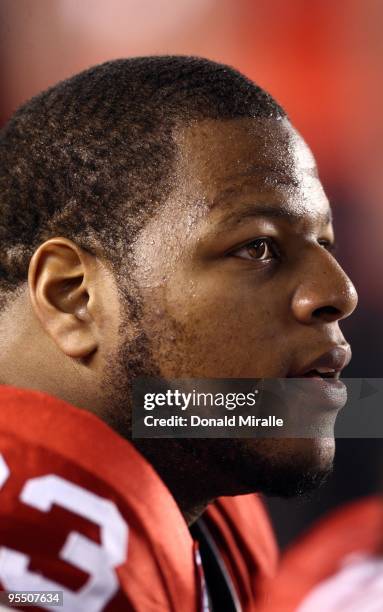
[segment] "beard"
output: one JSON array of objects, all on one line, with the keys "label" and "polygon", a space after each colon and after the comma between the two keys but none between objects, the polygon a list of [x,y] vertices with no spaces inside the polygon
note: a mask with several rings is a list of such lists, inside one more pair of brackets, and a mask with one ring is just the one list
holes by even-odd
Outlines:
[{"label": "beard", "polygon": [[231,457],[231,463],[233,474],[233,480],[242,485],[242,493],[249,493],[257,491],[270,496],[289,497],[306,495],[323,485],[332,472],[333,467],[334,445],[334,439],[292,438],[270,438],[264,439],[228,440],[230,448],[227,449],[227,456]]},{"label": "beard", "polygon": [[[124,320],[120,327],[120,342],[116,352],[108,356],[101,385],[105,409],[102,418],[123,437],[131,442],[152,465],[177,499],[187,499],[190,495],[190,483],[198,479],[200,495],[208,499],[224,495],[234,495],[258,492],[271,496],[290,497],[309,493],[323,484],[331,472],[334,452],[334,440],[329,438],[205,439],[132,439],[133,387],[135,379],[143,377],[162,377],[161,370],[154,356],[153,343],[142,324],[142,311],[140,300],[131,298],[132,292],[123,297],[126,307]],[[172,329],[172,342],[168,352],[174,353],[175,363],[183,364],[182,369],[174,378],[190,378],[191,372],[185,371],[186,355],[181,358],[174,340],[176,323],[166,322]],[[134,337],[128,337],[127,330],[133,326],[135,330]]]}]

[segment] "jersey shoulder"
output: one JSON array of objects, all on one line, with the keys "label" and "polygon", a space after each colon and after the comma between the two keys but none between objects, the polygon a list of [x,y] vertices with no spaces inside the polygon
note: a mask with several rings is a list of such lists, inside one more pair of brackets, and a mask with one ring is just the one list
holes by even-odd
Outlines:
[{"label": "jersey shoulder", "polygon": [[382,601],[383,593],[383,584],[381,578],[383,571],[383,541],[382,537],[383,515],[383,497],[377,495],[352,502],[335,510],[316,523],[308,532],[291,545],[284,555],[276,577],[271,581],[264,581],[264,603],[261,609],[270,612],[309,612],[319,610],[343,612],[356,609],[369,609],[370,605]]},{"label": "jersey shoulder", "polygon": [[173,499],[152,468],[133,447],[91,414],[39,393],[0,388],[0,587],[6,590],[61,591],[64,595],[64,610],[77,611],[143,609],[150,611],[180,609],[184,603],[191,610],[196,610],[199,597],[192,540],[182,517]]}]

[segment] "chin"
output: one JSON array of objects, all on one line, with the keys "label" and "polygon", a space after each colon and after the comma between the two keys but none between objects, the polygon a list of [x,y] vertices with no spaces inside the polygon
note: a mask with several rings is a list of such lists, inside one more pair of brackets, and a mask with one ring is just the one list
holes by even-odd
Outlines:
[{"label": "chin", "polygon": [[335,449],[335,438],[292,438],[288,439],[274,438],[254,441],[242,441],[242,481],[247,492],[257,491],[271,496],[290,497],[307,494],[321,486],[332,472]]}]

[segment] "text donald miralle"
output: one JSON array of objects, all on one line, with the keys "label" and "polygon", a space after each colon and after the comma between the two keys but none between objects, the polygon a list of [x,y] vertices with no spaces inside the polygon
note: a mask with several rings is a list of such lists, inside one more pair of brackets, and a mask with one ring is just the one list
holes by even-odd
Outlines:
[{"label": "text donald miralle", "polygon": [[229,414],[223,414],[217,417],[205,416],[198,414],[185,414],[189,410],[205,408],[221,408],[233,412],[237,407],[250,409],[256,407],[258,390],[245,393],[202,393],[195,390],[188,392],[182,392],[177,389],[169,389],[162,393],[144,393],[144,410],[150,412],[156,409],[172,409],[181,410],[184,414],[173,414],[166,416],[156,416],[152,414],[146,414],[144,418],[144,426],[149,427],[250,427],[283,427],[284,420],[273,415],[258,417],[253,414],[242,415]]}]

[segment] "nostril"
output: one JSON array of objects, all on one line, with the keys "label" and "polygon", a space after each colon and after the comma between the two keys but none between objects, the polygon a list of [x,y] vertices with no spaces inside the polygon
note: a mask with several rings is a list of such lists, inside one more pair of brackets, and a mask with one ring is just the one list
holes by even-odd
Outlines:
[{"label": "nostril", "polygon": [[330,306],[325,306],[318,308],[317,309],[313,311],[312,316],[318,319],[321,319],[325,321],[331,321],[335,320],[339,318],[341,314],[341,311],[337,308],[333,306],[329,305]]}]

